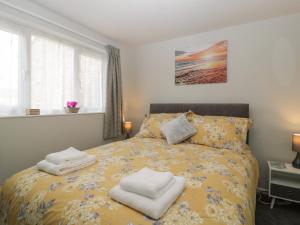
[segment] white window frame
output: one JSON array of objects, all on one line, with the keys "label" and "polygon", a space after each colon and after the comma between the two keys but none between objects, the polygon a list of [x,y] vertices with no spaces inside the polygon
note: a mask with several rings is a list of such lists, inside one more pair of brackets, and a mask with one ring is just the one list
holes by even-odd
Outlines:
[{"label": "white window frame", "polygon": [[[98,57],[102,59],[104,64],[102,74],[104,76],[102,88],[102,95],[103,101],[102,110],[98,111],[93,110],[85,110],[81,113],[105,113],[105,104],[106,82],[106,73],[108,58],[106,51],[98,46],[84,45],[82,41],[74,42],[74,38],[70,37],[70,40],[67,40],[63,34],[64,38],[59,37],[58,35],[54,35],[49,32],[45,32],[40,30],[17,24],[13,22],[4,20],[0,20],[0,29],[20,36],[20,66],[19,93],[19,97],[20,103],[16,112],[5,114],[0,114],[0,117],[21,116],[25,116],[25,109],[30,108],[31,104],[31,39],[32,35],[36,35],[60,42],[74,48],[74,80],[75,90],[77,87],[78,91],[73,95],[79,100],[80,77],[79,70],[79,66],[80,54],[87,54],[92,55]],[[58,115],[65,114],[63,111],[58,113],[44,114],[45,115]]]}]

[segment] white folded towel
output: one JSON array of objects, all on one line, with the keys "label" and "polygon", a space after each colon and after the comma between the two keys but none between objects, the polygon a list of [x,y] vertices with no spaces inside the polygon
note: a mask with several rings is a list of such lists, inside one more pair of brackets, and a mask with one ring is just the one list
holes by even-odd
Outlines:
[{"label": "white folded towel", "polygon": [[86,154],[88,153],[79,150],[73,147],[71,147],[67,149],[59,152],[52,153],[47,155],[45,159],[49,162],[50,162],[57,165],[69,162],[76,160],[78,160],[88,155]]},{"label": "white folded towel", "polygon": [[62,164],[58,165],[52,163],[47,161],[48,160],[43,160],[38,163],[37,166],[38,169],[51,174],[59,176],[78,170],[86,167],[95,163],[96,161],[96,157],[92,155],[88,155],[80,159],[75,161]]},{"label": "white folded towel", "polygon": [[109,194],[111,198],[132,208],[143,213],[148,216],[156,220],[160,218],[176,200],[178,196],[183,192],[185,180],[184,177],[175,177],[175,182],[170,189],[166,192],[160,197],[156,199],[153,199],[146,197],[130,192],[125,191],[118,185],[112,188]]},{"label": "white folded towel", "polygon": [[165,191],[166,187],[174,178],[173,174],[170,172],[157,172],[148,168],[143,168],[143,169],[133,174],[123,178],[120,182],[120,187],[124,190],[130,192],[131,192],[145,196],[154,199],[160,197]]}]

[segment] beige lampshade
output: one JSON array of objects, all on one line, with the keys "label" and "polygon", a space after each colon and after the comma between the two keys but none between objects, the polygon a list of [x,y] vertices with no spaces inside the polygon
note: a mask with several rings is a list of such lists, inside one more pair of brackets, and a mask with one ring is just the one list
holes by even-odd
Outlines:
[{"label": "beige lampshade", "polygon": [[300,152],[300,134],[293,134],[292,143],[292,147],[293,151]]},{"label": "beige lampshade", "polygon": [[127,121],[125,122],[124,123],[124,128],[126,133],[130,133],[132,130],[132,122]]}]

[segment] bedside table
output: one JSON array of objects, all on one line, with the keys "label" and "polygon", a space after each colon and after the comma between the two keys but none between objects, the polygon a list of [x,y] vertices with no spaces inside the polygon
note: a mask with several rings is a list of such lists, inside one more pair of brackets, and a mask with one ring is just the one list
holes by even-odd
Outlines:
[{"label": "bedside table", "polygon": [[272,209],[274,206],[276,199],[276,198],[290,201],[300,203],[300,169],[295,168],[289,163],[278,162],[272,161],[268,161],[269,173],[269,196],[272,197],[272,200],[270,208]]}]

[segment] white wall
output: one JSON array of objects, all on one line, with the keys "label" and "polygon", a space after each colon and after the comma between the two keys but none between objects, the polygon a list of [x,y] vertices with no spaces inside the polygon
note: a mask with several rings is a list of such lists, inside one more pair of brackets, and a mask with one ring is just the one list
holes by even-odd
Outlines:
[{"label": "white wall", "polygon": [[[300,106],[299,102],[300,86],[300,14],[296,15],[268,20],[195,35],[139,47],[135,51],[135,79],[132,79],[133,90],[135,94],[131,95],[129,110],[130,116],[135,122],[135,128],[139,127],[144,114],[148,112],[150,103],[250,103],[251,116],[254,120],[254,125],[250,134],[250,144],[256,157],[260,163],[260,187],[266,187],[266,160],[274,160],[291,161],[295,155],[291,150],[291,134],[300,130]],[[175,86],[175,66],[174,57],[175,49],[181,50],[188,49],[197,49],[220,40],[229,40],[228,71],[228,82],[224,84],[209,84],[186,86]]]},{"label": "white wall", "polygon": [[2,181],[13,174],[28,167],[32,166],[44,158],[46,154],[73,146],[83,150],[103,144],[102,134],[103,120],[103,114],[78,114],[76,115],[50,116],[19,117],[17,118],[0,118],[0,181]]}]

